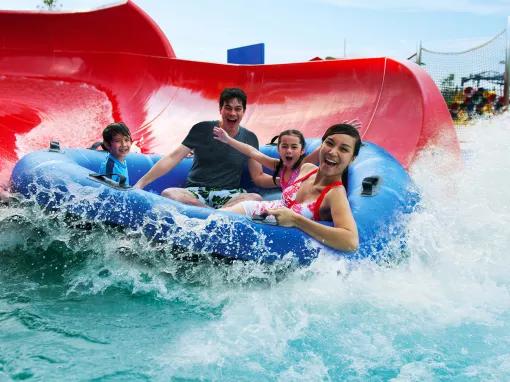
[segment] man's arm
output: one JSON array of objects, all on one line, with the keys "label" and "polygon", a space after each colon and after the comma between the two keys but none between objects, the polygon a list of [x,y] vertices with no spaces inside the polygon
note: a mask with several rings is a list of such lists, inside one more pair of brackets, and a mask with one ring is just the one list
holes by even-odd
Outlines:
[{"label": "man's arm", "polygon": [[170,171],[185,157],[191,152],[191,149],[181,144],[176,149],[159,160],[133,187],[139,189],[143,189],[144,187],[163,175]]},{"label": "man's arm", "polygon": [[262,167],[260,163],[253,159],[248,159],[248,169],[252,180],[256,186],[264,188],[273,188],[278,186],[273,183],[272,176],[264,173]]},{"label": "man's arm", "polygon": [[271,170],[274,170],[279,161],[278,159],[268,156],[260,151],[255,147],[251,145],[237,140],[228,135],[228,133],[223,129],[219,127],[214,127],[213,131],[214,139],[227,144],[250,158],[254,159],[265,167]]}]

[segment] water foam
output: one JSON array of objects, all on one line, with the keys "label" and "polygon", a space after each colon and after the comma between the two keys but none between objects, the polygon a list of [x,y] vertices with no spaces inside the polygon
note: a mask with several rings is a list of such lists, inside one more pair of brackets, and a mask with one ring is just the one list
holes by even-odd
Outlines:
[{"label": "water foam", "polygon": [[420,208],[409,221],[407,256],[398,262],[377,264],[368,260],[353,262],[324,255],[305,268],[290,268],[285,264],[266,265],[237,262],[228,265],[206,258],[196,262],[180,261],[169,256],[167,248],[149,243],[134,231],[126,235],[104,227],[80,234],[65,226],[57,226],[34,210],[0,209],[0,224],[13,224],[11,217],[25,214],[23,222],[2,245],[2,253],[29,252],[22,237],[37,234],[38,239],[28,240],[34,252],[48,251],[58,240],[67,254],[86,254],[85,258],[57,270],[63,277],[68,298],[100,295],[115,290],[177,306],[184,310],[181,331],[160,339],[158,354],[152,354],[151,359],[160,375],[207,379],[318,380],[449,380],[457,378],[501,380],[508,376],[508,355],[510,320],[510,290],[508,252],[510,241],[510,208],[506,190],[510,185],[507,177],[510,161],[506,147],[510,137],[510,116],[504,115],[461,129],[465,164],[460,168],[452,167],[449,155],[433,149],[424,152],[410,171],[423,196]]},{"label": "water foam", "polygon": [[[385,267],[368,261],[353,263],[324,256],[307,268],[296,270],[268,288],[249,289],[239,288],[223,292],[226,296],[221,318],[199,329],[182,334],[167,350],[162,361],[171,371],[202,369],[204,377],[215,377],[213,364],[228,365],[238,359],[253,359],[258,368],[282,378],[293,374],[297,365],[304,365],[307,359],[314,359],[314,368],[303,367],[301,371],[311,380],[323,379],[326,375],[369,377],[372,373],[387,373],[397,380],[431,379],[449,373],[449,352],[461,349],[460,358],[468,358],[478,345],[469,342],[470,332],[481,328],[486,337],[497,336],[501,328],[509,327],[510,293],[508,250],[510,246],[510,213],[507,193],[510,158],[507,153],[507,143],[510,138],[510,116],[505,115],[463,128],[463,148],[468,147],[470,155],[464,155],[465,163],[462,168],[455,168],[449,155],[433,149],[424,152],[411,171],[423,196],[421,209],[413,215],[408,228],[408,259]],[[486,355],[477,361],[484,372],[501,357],[485,347]],[[459,328],[461,333],[449,348],[448,337]],[[405,355],[409,351],[421,354],[419,362]],[[282,365],[275,374],[269,359]],[[477,366],[470,365],[465,371],[466,375],[472,375]],[[175,346],[181,350],[177,355],[169,349]],[[431,336],[431,341],[424,340],[423,336]]]}]

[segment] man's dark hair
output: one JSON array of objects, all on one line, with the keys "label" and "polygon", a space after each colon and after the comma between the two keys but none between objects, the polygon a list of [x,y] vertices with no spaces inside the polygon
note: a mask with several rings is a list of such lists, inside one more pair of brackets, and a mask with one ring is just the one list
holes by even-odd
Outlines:
[{"label": "man's dark hair", "polygon": [[245,93],[242,89],[238,88],[226,88],[221,92],[219,102],[220,109],[222,108],[225,102],[227,102],[232,99],[238,99],[242,104],[243,110],[246,110],[247,98],[247,97]]},{"label": "man's dark hair", "polygon": [[115,122],[117,123],[112,123],[106,126],[106,128],[104,129],[102,134],[103,138],[103,142],[110,144],[112,142],[113,138],[116,134],[120,134],[124,136],[129,137],[131,140],[131,135],[128,127],[122,122]]}]

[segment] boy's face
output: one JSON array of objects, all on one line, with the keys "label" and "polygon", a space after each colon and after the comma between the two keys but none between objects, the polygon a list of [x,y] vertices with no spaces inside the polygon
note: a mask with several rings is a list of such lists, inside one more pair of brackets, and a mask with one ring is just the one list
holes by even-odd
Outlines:
[{"label": "boy's face", "polygon": [[118,161],[124,161],[126,157],[129,153],[132,142],[130,137],[120,134],[115,134],[112,139],[111,143],[104,143],[111,155],[113,155]]}]

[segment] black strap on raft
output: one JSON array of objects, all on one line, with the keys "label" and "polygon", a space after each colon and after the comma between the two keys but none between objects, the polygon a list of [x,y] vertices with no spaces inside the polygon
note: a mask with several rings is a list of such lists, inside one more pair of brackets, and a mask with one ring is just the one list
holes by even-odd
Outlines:
[{"label": "black strap on raft", "polygon": [[[114,166],[115,168],[115,162],[111,159],[113,158],[109,157],[106,164],[106,173],[109,174],[113,174]],[[112,176],[109,176],[109,178],[112,178]]]},{"label": "black strap on raft", "polygon": [[[132,188],[132,187],[126,184],[126,177],[123,175],[115,173],[106,173],[104,174],[92,173],[88,175],[93,179],[99,182],[114,188],[122,190],[126,190]],[[119,176],[119,181],[117,182],[111,179],[113,175],[114,176]]]},{"label": "black strap on raft", "polygon": [[373,196],[376,194],[380,184],[380,180],[381,180],[379,176],[368,176],[370,177],[365,177],[362,182],[362,188],[361,195],[364,196]]},{"label": "black strap on raft", "polygon": [[94,150],[98,150],[99,147],[103,148],[103,142],[99,142],[101,141],[97,142],[96,142],[92,144],[89,148],[89,149]]},{"label": "black strap on raft", "polygon": [[53,140],[51,142],[50,140],[49,151],[52,152],[61,152],[60,144],[59,141]]}]

